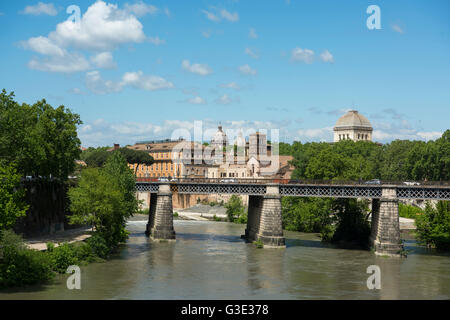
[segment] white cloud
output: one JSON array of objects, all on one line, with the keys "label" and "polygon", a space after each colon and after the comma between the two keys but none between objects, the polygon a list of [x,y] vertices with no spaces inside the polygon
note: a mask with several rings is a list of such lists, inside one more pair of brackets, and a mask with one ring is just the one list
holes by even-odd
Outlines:
[{"label": "white cloud", "polygon": [[253,69],[247,64],[239,67],[239,71],[243,74],[248,75],[256,75],[257,73],[257,71]]},{"label": "white cloud", "polygon": [[334,63],[334,58],[332,54],[327,50],[323,51],[320,55],[320,58],[323,62]]},{"label": "white cloud", "polygon": [[203,31],[202,34],[203,37],[208,38],[211,36],[212,32],[210,31]]},{"label": "white cloud", "polygon": [[206,100],[198,96],[195,96],[195,97],[185,100],[187,102],[191,104],[201,105],[202,104],[206,104]]},{"label": "white cloud", "polygon": [[393,26],[392,24],[392,29],[398,33],[403,34],[404,32],[404,30],[398,25],[394,24]]},{"label": "white cloud", "polygon": [[219,86],[223,88],[228,88],[238,90],[242,89],[241,88],[237,83],[233,82],[230,82],[232,83],[222,84]]},{"label": "white cloud", "polygon": [[50,33],[48,37],[51,41],[61,47],[72,47],[78,49],[83,49],[97,51],[110,51],[122,44],[132,42],[137,43],[142,42],[146,39],[142,25],[135,16],[119,9],[117,5],[112,4],[108,4],[103,1],[97,1],[88,8],[78,23],[67,20],[57,25],[56,30]]},{"label": "white cloud", "polygon": [[[122,146],[128,144],[133,144],[138,141],[172,138],[178,138],[180,135],[173,136],[177,129],[185,129],[192,135],[185,138],[189,139],[194,136],[193,131],[194,123],[190,121],[170,120],[166,120],[160,123],[125,122],[111,123],[102,119],[99,119],[94,121],[85,123],[79,127],[78,134],[84,147],[95,146],[111,146],[115,143],[120,143]],[[257,131],[261,132],[265,130],[270,134],[270,129],[280,129],[280,136],[287,136],[283,132],[283,128],[286,124],[282,121],[249,121],[245,120],[231,121],[222,121],[222,125],[227,132],[230,130],[237,135],[239,131],[243,132],[244,136]],[[217,131],[217,121],[209,119],[202,120],[203,130],[203,141],[210,141],[212,137]],[[232,134],[228,136],[231,141],[233,139]]]},{"label": "white cloud", "polygon": [[99,68],[109,69],[116,68],[116,64],[113,59],[112,54],[111,52],[103,52],[91,57],[91,60],[96,67]]},{"label": "white cloud", "polygon": [[223,18],[224,19],[231,22],[235,22],[239,21],[239,14],[236,12],[232,13],[226,10],[227,9],[222,9],[218,10],[218,9],[213,7],[214,8],[212,8],[215,12],[204,10],[202,10],[208,20],[216,22],[220,22]]},{"label": "white cloud", "polygon": [[101,76],[99,71],[91,71],[86,74],[86,87],[91,91],[97,94],[105,94],[119,92],[125,87],[128,86],[149,91],[173,88],[174,84],[161,77],[152,75],[144,75],[142,71],[134,72],[128,72],[124,74],[121,81],[104,80]]},{"label": "white cloud", "polygon": [[141,17],[150,14],[152,15],[157,13],[158,12],[158,8],[154,6],[149,4],[145,4],[142,0],[138,2],[133,4],[125,3],[124,7],[126,11],[132,13],[138,17]]},{"label": "white cloud", "polygon": [[183,60],[182,63],[182,68],[187,71],[193,73],[200,75],[205,76],[212,73],[213,71],[208,65],[204,64],[190,64],[189,60]]},{"label": "white cloud", "polygon": [[79,95],[83,95],[84,94],[81,89],[80,89],[76,87],[69,90],[69,92],[73,94]]},{"label": "white cloud", "polygon": [[307,64],[311,64],[313,61],[314,57],[314,53],[312,50],[308,49],[304,49],[297,47],[292,50],[292,54],[291,59],[294,61],[299,61],[303,62]]},{"label": "white cloud", "polygon": [[62,48],[61,48],[47,38],[42,36],[38,37],[31,38],[26,41],[19,42],[24,49],[32,50],[43,55],[60,56],[64,56],[68,53]]},{"label": "white cloud", "polygon": [[165,13],[167,17],[170,18],[171,17],[171,13],[169,9],[166,7],[164,9],[164,15]]},{"label": "white cloud", "polygon": [[91,91],[97,94],[106,94],[110,93],[119,92],[122,90],[122,86],[120,83],[109,80],[104,80],[101,76],[99,71],[91,71],[86,74],[86,87]]},{"label": "white cloud", "polygon": [[160,39],[157,35],[156,37],[150,37],[149,36],[148,41],[151,43],[157,46],[162,45],[160,44],[165,44],[165,40]]},{"label": "white cloud", "polygon": [[237,22],[239,20],[239,16],[237,12],[231,13],[228,11],[224,9],[223,8],[220,12],[221,17],[229,21],[233,22]]},{"label": "white cloud", "polygon": [[148,76],[143,74],[141,70],[137,72],[128,72],[124,74],[121,84],[123,86],[129,85],[134,87],[148,91],[153,91],[163,89],[168,89],[174,87],[173,83],[161,77],[157,76],[152,76],[154,75]]},{"label": "white cloud", "polygon": [[302,141],[327,141],[329,142],[333,140],[333,127],[326,127],[322,128],[318,128],[302,129],[297,130],[295,140]]},{"label": "white cloud", "polygon": [[258,34],[257,36],[256,31],[254,28],[250,28],[249,33],[249,38],[253,38],[254,39],[258,38]]},{"label": "white cloud", "polygon": [[207,19],[215,22],[219,22],[221,20],[218,16],[211,12],[204,10],[201,11],[206,15],[206,17]]},{"label": "white cloud", "polygon": [[[94,65],[101,68],[113,66],[112,57],[103,52],[109,52],[121,45],[127,43],[138,43],[146,40],[142,25],[129,10],[143,13],[143,10],[151,11],[150,7],[140,2],[135,6],[129,5],[128,9],[122,10],[116,5],[99,0],[90,6],[78,22],[67,20],[57,25],[55,31],[50,32],[47,37],[41,36],[31,38],[20,43],[25,48],[48,57],[41,59],[33,58],[28,64],[30,68],[43,71],[56,72],[73,72],[84,71],[90,68],[89,63],[81,53],[67,51],[69,49],[94,51],[96,56],[92,59]],[[157,37],[148,40],[158,45],[164,41]]]},{"label": "white cloud", "polygon": [[239,97],[234,98],[234,99],[229,96],[226,93],[215,100],[215,103],[224,105],[228,105],[234,103],[239,103],[240,101]]},{"label": "white cloud", "polygon": [[245,51],[246,54],[255,59],[258,59],[259,58],[259,54],[257,53],[256,53],[249,48],[246,48]]},{"label": "white cloud", "polygon": [[430,140],[435,140],[440,138],[443,134],[443,132],[434,131],[432,132],[417,132],[417,136],[418,136],[423,139],[427,141]]},{"label": "white cloud", "polygon": [[54,3],[47,3],[39,2],[38,4],[34,5],[26,6],[24,10],[20,13],[24,14],[35,15],[45,15],[56,16],[58,13],[58,11],[53,4]]},{"label": "white cloud", "polygon": [[67,53],[65,55],[61,56],[56,55],[47,57],[42,59],[33,58],[29,61],[28,66],[30,69],[42,71],[47,72],[53,72],[70,73],[84,71],[89,70],[90,66],[89,62],[82,55],[75,53],[71,54]]}]

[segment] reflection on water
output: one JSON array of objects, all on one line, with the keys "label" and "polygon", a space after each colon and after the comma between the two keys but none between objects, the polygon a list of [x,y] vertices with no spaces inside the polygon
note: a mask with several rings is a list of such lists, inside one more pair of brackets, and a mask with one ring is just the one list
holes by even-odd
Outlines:
[{"label": "reflection on water", "polygon": [[[151,242],[144,234],[146,221],[131,221],[128,226],[130,238],[111,259],[104,263],[96,263],[81,267],[82,277],[81,290],[67,290],[65,283],[68,275],[60,275],[50,284],[0,291],[0,299],[450,299],[450,256],[436,254],[418,246],[411,240],[404,242],[409,254],[407,259],[377,257],[371,251],[339,249],[332,245],[321,243],[316,234],[286,232],[286,249],[258,249],[240,239],[240,235],[244,233],[245,226],[227,223],[191,221],[175,221],[177,242],[157,243]],[[366,282],[370,275],[365,272],[370,265],[378,265],[381,270],[382,290],[367,290]]]}]

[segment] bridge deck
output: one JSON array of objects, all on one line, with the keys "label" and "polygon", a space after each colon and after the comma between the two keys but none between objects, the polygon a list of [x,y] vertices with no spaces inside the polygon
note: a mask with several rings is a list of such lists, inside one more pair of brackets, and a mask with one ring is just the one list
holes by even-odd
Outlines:
[{"label": "bridge deck", "polygon": [[225,182],[231,179],[182,179],[169,182],[159,181],[150,181],[157,179],[138,178],[136,184],[136,191],[156,193],[159,189],[159,185],[170,183],[172,191],[182,194],[231,194],[254,195],[265,195],[268,185],[278,185],[281,196],[318,197],[347,198],[381,198],[383,188],[397,188],[397,198],[402,199],[445,200],[450,200],[450,185],[442,183],[413,186],[407,186],[403,184],[384,183],[373,185],[356,182],[318,181],[306,183],[290,180],[273,179],[269,180],[265,179],[235,179],[231,182]]}]

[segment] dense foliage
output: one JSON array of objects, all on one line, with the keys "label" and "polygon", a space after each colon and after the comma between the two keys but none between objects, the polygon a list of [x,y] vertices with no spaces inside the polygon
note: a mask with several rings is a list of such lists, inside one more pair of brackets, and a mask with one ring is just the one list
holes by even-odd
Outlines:
[{"label": "dense foliage", "polygon": [[292,178],[297,179],[353,180],[358,181],[359,179],[366,180],[378,178],[383,180],[396,181],[412,180],[417,181],[450,181],[450,130],[447,130],[438,140],[425,142],[421,141],[396,140],[384,145],[366,141],[354,142],[350,140],[346,140],[335,143],[304,143],[296,142],[292,144],[280,143],[280,155],[291,155],[295,158],[292,162],[295,168]]},{"label": "dense foliage", "polygon": [[[295,168],[292,179],[343,180],[364,181],[372,179],[379,179],[391,181],[450,181],[450,130],[447,130],[438,140],[426,142],[418,141],[397,140],[385,145],[364,141],[354,142],[350,140],[341,141],[337,143],[305,143],[295,142],[293,144],[279,143],[280,155],[291,155],[295,158],[292,162]],[[370,231],[370,226],[367,220],[367,204],[362,201],[346,199],[306,199],[284,198],[282,202],[282,210],[285,229],[307,232],[320,232],[323,239],[335,242],[353,242],[366,247]],[[421,210],[417,208],[400,204],[399,210],[401,216],[414,218],[421,217],[418,223],[421,227],[422,237],[425,243],[431,243],[437,247],[445,247],[445,239],[450,238],[450,233],[445,225],[445,214],[433,214],[432,208],[428,208],[428,213],[420,217]]]},{"label": "dense foliage", "polygon": [[93,226],[98,234],[105,240],[107,246],[113,247],[119,243],[125,241],[127,237],[127,233],[125,229],[126,219],[138,210],[138,202],[134,196],[135,180],[132,170],[129,169],[126,161],[120,152],[114,151],[107,160],[104,167],[100,168],[89,168],[82,171],[81,177],[77,186],[69,191],[69,196],[71,203],[70,207],[73,214],[70,218],[70,223],[81,224],[89,224]]},{"label": "dense foliage", "polygon": [[420,215],[424,213],[424,212],[425,211],[420,208],[414,206],[401,203],[399,203],[399,216],[402,217],[406,218],[415,219]]},{"label": "dense foliage", "polygon": [[247,214],[245,211],[245,207],[243,204],[241,197],[240,197],[236,195],[232,195],[228,201],[224,206],[227,210],[226,211],[228,217],[228,221],[238,223],[243,223],[241,224],[247,223]]},{"label": "dense foliage", "polygon": [[283,228],[290,231],[311,232],[317,233],[322,232],[323,228],[330,224],[332,221],[330,214],[332,211],[332,199],[317,198],[282,197],[282,212]]},{"label": "dense foliage", "polygon": [[450,201],[439,201],[434,209],[429,202],[427,205],[424,214],[420,215],[416,218],[416,224],[417,228],[416,233],[420,242],[430,247],[434,247],[439,250],[450,250]]},{"label": "dense foliage", "polygon": [[0,255],[2,258],[2,262],[0,265],[0,287],[20,286],[33,284],[51,279],[53,275],[51,264],[49,259],[43,252],[32,250],[26,248],[21,237],[15,234],[11,231],[0,231]]},{"label": "dense foliage", "polygon": [[101,261],[108,256],[110,249],[106,244],[104,239],[95,234],[85,242],[71,243],[64,243],[56,246],[51,242],[47,244],[47,251],[39,251],[27,248],[24,243],[22,237],[9,230],[0,231],[0,257],[3,261],[0,265],[0,287],[9,287],[29,285],[44,282],[53,278],[55,273],[66,273],[67,268],[71,265],[83,265],[90,262],[97,261]]},{"label": "dense foliage", "polygon": [[82,123],[78,115],[62,106],[55,109],[44,100],[39,101],[32,105],[17,103],[14,99],[14,93],[9,94],[3,89],[0,95],[0,158],[10,163],[15,163],[19,171],[23,176],[44,177],[56,177],[65,181],[75,168],[75,160],[80,156],[80,141],[77,136],[77,126]]},{"label": "dense foliage", "polygon": [[0,160],[0,230],[13,227],[18,217],[25,216],[28,207],[24,201],[25,190],[20,188],[20,181],[21,177],[14,166],[6,163]]},{"label": "dense foliage", "polygon": [[[108,159],[113,153],[107,150],[111,149],[108,147],[104,147],[94,148],[90,147],[82,152],[81,159],[85,161],[88,167],[102,167],[106,163]],[[124,147],[125,148],[118,148],[117,151],[126,159],[127,163],[136,165],[135,172],[138,170],[139,166],[144,164],[149,165],[153,164],[154,160],[147,152],[140,150],[136,150]]]}]

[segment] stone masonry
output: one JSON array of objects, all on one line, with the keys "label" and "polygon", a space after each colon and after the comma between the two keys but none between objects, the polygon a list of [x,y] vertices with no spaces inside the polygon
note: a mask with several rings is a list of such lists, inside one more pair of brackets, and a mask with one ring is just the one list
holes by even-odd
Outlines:
[{"label": "stone masonry", "polygon": [[173,225],[172,193],[170,189],[170,185],[160,184],[159,190],[157,194],[152,194],[150,201],[149,220],[147,226],[146,234],[153,239],[158,240],[166,240],[175,239],[175,233]]},{"label": "stone masonry", "polygon": [[249,197],[248,212],[248,216],[247,227],[245,231],[245,235],[242,236],[243,239],[244,237],[247,241],[252,242],[256,240],[259,229],[260,223],[261,213],[263,202],[263,196],[258,196],[250,195]]},{"label": "stone masonry", "polygon": [[400,229],[398,205],[398,201],[395,187],[386,187],[382,189],[382,199],[372,199],[372,223],[370,240],[374,248],[377,255],[399,256],[403,248],[400,236]]},{"label": "stone masonry", "polygon": [[262,207],[260,211],[259,227],[256,236],[256,240],[261,240],[265,247],[285,247],[285,240],[282,227],[281,204],[281,196],[279,192],[279,185],[267,185],[267,191],[262,200]]}]

